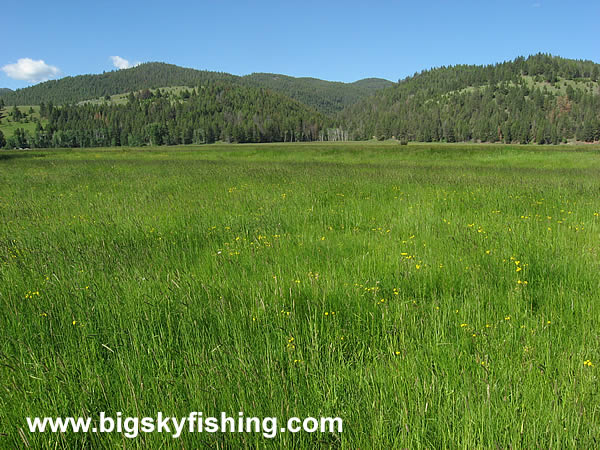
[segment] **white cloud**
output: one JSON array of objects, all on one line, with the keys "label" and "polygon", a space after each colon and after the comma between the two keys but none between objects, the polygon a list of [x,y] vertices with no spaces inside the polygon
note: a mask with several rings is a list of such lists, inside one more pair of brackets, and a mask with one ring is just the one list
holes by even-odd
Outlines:
[{"label": "white cloud", "polygon": [[2,69],[8,77],[19,80],[23,80],[35,83],[36,82],[46,81],[59,75],[61,72],[57,67],[46,64],[43,60],[33,60],[29,58],[21,58],[16,63],[3,66]]},{"label": "white cloud", "polygon": [[141,63],[139,62],[133,63],[133,64],[129,62],[129,61],[119,56],[111,56],[112,61],[115,68],[120,69],[126,69],[134,67],[139,65]]}]

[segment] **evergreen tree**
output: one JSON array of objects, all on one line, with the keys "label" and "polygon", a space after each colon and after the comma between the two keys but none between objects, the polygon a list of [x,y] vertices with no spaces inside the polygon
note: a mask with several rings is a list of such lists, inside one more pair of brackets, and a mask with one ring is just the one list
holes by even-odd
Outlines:
[{"label": "evergreen tree", "polygon": [[17,106],[15,105],[12,110],[11,112],[12,118],[13,121],[17,122],[22,120],[23,116],[23,114]]}]

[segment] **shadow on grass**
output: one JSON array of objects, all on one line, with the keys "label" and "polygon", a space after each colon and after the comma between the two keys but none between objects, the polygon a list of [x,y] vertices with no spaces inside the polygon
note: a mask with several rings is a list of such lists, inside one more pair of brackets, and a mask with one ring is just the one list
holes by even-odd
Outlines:
[{"label": "shadow on grass", "polygon": [[45,157],[46,155],[41,152],[19,151],[10,151],[8,152],[0,152],[0,161],[2,161],[22,158]]}]

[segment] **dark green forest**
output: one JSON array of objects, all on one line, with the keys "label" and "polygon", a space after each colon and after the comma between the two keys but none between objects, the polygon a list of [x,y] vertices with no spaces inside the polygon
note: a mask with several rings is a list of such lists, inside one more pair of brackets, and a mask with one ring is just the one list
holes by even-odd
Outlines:
[{"label": "dark green forest", "polygon": [[219,140],[229,142],[284,142],[326,140],[334,124],[329,118],[301,103],[279,94],[262,89],[234,85],[215,80],[195,89],[183,91],[180,95],[164,94],[159,89],[154,92],[147,89],[130,94],[125,104],[108,103],[55,106],[51,103],[41,103],[39,116],[48,123],[43,127],[39,121],[33,134],[17,130],[14,136],[7,139],[9,146],[21,148],[124,146],[198,144],[212,143]]},{"label": "dark green forest", "polygon": [[[541,54],[488,66],[459,65],[426,70],[394,83],[379,79],[367,79],[352,83],[337,83],[308,78],[296,78],[273,74],[256,74],[240,77],[223,73],[200,71],[159,63],[144,64],[135,68],[102,74],[71,77],[39,84],[26,89],[0,92],[0,124],[10,124],[11,136],[6,131],[0,140],[7,148],[199,144],[218,141],[235,142],[285,142],[289,141],[395,139],[399,141],[446,142],[488,142],[557,144],[575,140],[589,142],[600,140],[600,66],[590,61],[573,60]],[[128,92],[128,97],[119,102],[112,100],[109,95]],[[18,105],[34,104],[38,109],[14,108]],[[189,86],[175,91],[163,89],[170,86]],[[97,99],[93,102],[80,102],[85,99]]]},{"label": "dark green forest", "polygon": [[457,142],[469,141],[519,143],[555,144],[571,139],[588,141],[600,140],[600,96],[598,81],[600,77],[600,65],[587,61],[578,61],[540,54],[525,59],[521,57],[509,62],[486,66],[463,66],[446,67],[425,71],[401,81],[395,86],[378,92],[373,96],[358,102],[341,112],[341,122],[348,131],[351,139],[386,139],[394,137],[404,140],[429,142],[434,141]]},{"label": "dark green forest", "polygon": [[391,81],[375,78],[364,79],[351,83],[346,83],[326,81],[313,78],[296,78],[283,75],[263,73],[255,73],[242,78],[243,82],[251,86],[262,87],[281,93],[308,105],[326,114],[334,114],[364,98],[369,96],[382,89],[394,85]]},{"label": "dark green forest", "polygon": [[173,86],[185,86],[194,87],[212,81],[225,81],[234,82],[238,77],[224,73],[196,70],[163,63],[146,63],[130,69],[112,71],[101,74],[76,76],[47,81],[30,87],[9,92],[0,93],[0,99],[8,105],[38,105],[43,102],[58,105],[73,103],[105,96],[142,90]]},{"label": "dark green forest", "polygon": [[280,93],[327,114],[333,114],[380,89],[393,85],[391,81],[380,79],[366,79],[351,83],[332,82],[313,78],[296,78],[277,74],[257,73],[241,77],[225,73],[205,71],[180,67],[169,64],[152,62],[143,64],[129,69],[112,71],[98,75],[84,75],[49,81],[15,91],[8,90],[0,91],[0,98],[8,105],[38,105],[42,102],[51,102],[55,105],[74,103],[97,98],[149,89],[179,86],[194,88],[211,82],[218,81],[244,86],[263,88]]}]

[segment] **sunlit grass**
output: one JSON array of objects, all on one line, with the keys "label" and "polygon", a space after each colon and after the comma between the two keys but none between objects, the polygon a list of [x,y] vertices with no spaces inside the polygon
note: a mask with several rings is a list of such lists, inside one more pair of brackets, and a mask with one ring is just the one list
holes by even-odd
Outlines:
[{"label": "sunlit grass", "polygon": [[[443,146],[358,144],[263,145],[0,152],[0,442],[11,448],[24,446],[20,428],[31,447],[129,447],[274,446],[368,448],[595,447],[600,433],[598,369],[600,362],[600,150],[596,147]],[[345,421],[342,435],[282,434],[270,441],[257,434],[184,435],[178,440],[155,433],[131,441],[118,434],[28,434],[25,416],[96,416],[102,411],[132,416],[185,415],[194,410],[209,415],[244,412],[247,416],[339,416]]]}]

